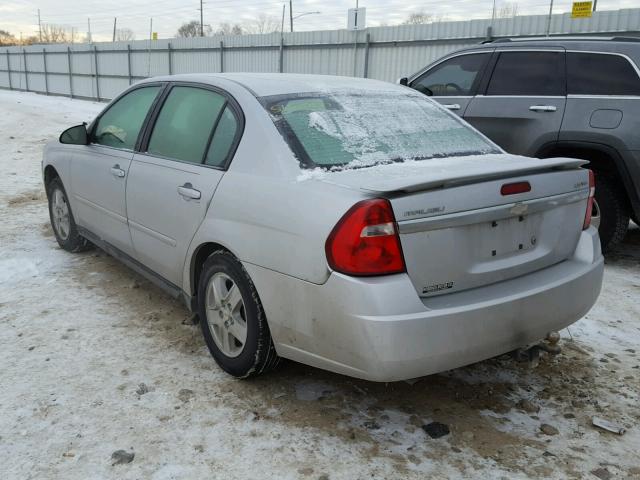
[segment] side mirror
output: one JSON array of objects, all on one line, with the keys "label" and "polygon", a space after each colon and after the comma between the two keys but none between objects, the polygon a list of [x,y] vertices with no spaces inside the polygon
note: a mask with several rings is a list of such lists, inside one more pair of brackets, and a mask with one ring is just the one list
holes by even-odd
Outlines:
[{"label": "side mirror", "polygon": [[402,77],[398,79],[397,82],[400,85],[407,86],[408,84],[408,78],[406,77]]},{"label": "side mirror", "polygon": [[59,142],[63,144],[86,145],[88,144],[88,135],[87,133],[86,124],[83,124],[71,127],[64,131],[62,133],[59,138]]}]

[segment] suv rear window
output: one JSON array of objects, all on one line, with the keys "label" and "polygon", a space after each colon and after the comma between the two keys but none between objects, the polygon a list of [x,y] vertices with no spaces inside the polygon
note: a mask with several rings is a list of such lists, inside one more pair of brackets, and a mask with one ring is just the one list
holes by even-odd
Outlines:
[{"label": "suv rear window", "polygon": [[527,52],[501,52],[497,61],[487,91],[486,95],[533,96],[565,96],[564,61],[562,52]]},{"label": "suv rear window", "polygon": [[454,115],[423,95],[407,89],[407,91],[369,91],[351,90],[317,93],[281,95],[261,98],[262,102],[280,132],[302,165],[312,168],[359,168],[385,163],[501,152],[497,147]]},{"label": "suv rear window", "polygon": [[640,79],[636,71],[626,58],[618,55],[591,53],[567,53],[567,69],[568,73],[567,86],[569,94],[594,95],[640,95]]}]

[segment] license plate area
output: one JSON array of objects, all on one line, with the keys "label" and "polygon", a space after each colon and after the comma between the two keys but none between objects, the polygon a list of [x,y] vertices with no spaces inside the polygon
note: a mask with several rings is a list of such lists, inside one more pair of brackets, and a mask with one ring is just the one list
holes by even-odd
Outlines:
[{"label": "license plate area", "polygon": [[537,233],[539,222],[539,215],[527,215],[500,219],[484,223],[479,226],[483,230],[479,236],[479,251],[480,257],[488,260],[525,252],[534,249],[538,242]]}]

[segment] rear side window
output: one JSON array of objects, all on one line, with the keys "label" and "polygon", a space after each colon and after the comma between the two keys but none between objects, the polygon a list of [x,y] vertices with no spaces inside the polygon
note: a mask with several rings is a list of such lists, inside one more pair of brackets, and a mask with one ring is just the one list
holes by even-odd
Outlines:
[{"label": "rear side window", "polygon": [[411,84],[411,87],[427,95],[442,96],[465,96],[470,95],[477,80],[479,80],[479,74],[491,55],[487,54],[471,54],[458,56],[445,61],[435,67]]},{"label": "rear side window", "polygon": [[238,130],[238,122],[232,110],[227,106],[224,110],[216,127],[205,162],[208,165],[218,167],[224,167],[228,159],[230,151],[236,137]]},{"label": "rear side window", "polygon": [[172,89],[164,104],[156,121],[147,149],[148,153],[191,163],[202,163],[213,127],[221,111],[227,103],[225,97],[215,92],[201,88],[177,86]]},{"label": "rear side window", "polygon": [[151,86],[136,89],[122,97],[107,110],[99,119],[95,129],[92,141],[101,145],[132,150],[136,143],[140,130],[149,110],[161,87],[157,86]]},{"label": "rear side window", "polygon": [[594,95],[640,95],[640,78],[633,67],[626,58],[617,55],[586,53],[567,53],[567,86],[569,94]]},{"label": "rear side window", "polygon": [[487,95],[531,96],[565,96],[564,59],[564,53],[560,52],[502,52],[498,59],[487,89]]}]

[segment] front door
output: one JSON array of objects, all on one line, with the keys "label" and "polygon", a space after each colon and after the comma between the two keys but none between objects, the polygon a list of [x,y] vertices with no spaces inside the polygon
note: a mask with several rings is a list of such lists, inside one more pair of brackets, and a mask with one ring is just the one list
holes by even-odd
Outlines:
[{"label": "front door", "polygon": [[73,193],[74,213],[78,224],[117,248],[130,254],[133,249],[128,227],[125,199],[125,188],[135,145],[143,123],[161,87],[156,85],[132,90],[112,104],[98,119],[91,133],[89,145],[80,147],[74,151],[71,161],[71,189]]},{"label": "front door", "polygon": [[129,223],[136,259],[175,285],[181,285],[186,252],[212,201],[215,190],[225,171],[239,133],[239,116],[222,92],[191,86],[177,85],[172,87],[157,117],[146,147],[143,152],[135,154],[130,170],[126,193]]},{"label": "front door", "polygon": [[491,50],[481,52],[460,54],[446,60],[430,68],[411,82],[408,86],[429,96],[440,103],[446,108],[462,117],[471,100],[479,82],[482,77],[482,73],[491,58]]},{"label": "front door", "polygon": [[557,141],[566,105],[565,52],[560,50],[548,50],[546,51],[520,51],[498,52],[496,63],[483,95],[476,95],[471,101],[464,114],[464,119],[508,152],[534,157],[541,147],[548,143]]}]

